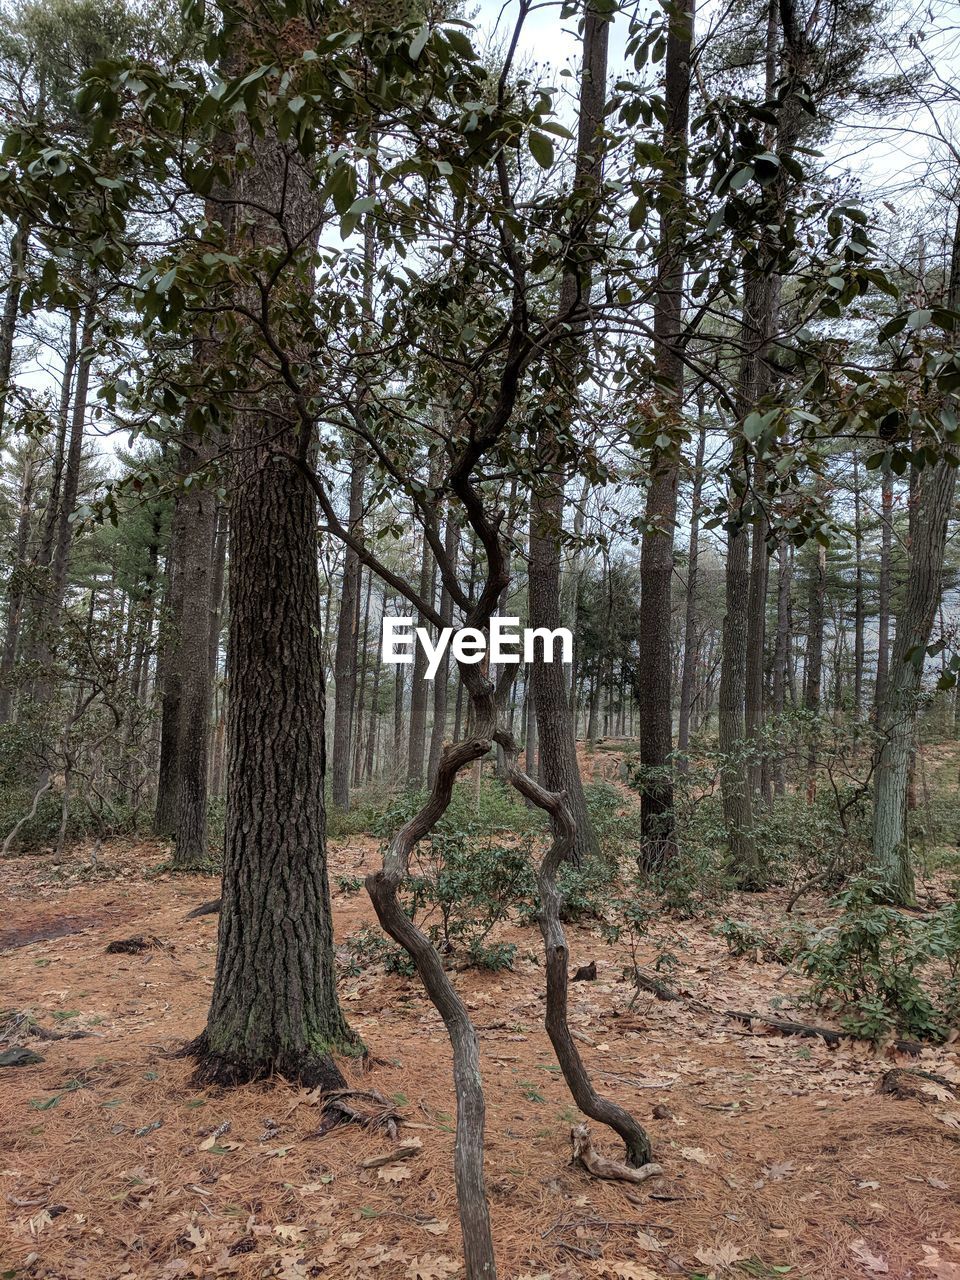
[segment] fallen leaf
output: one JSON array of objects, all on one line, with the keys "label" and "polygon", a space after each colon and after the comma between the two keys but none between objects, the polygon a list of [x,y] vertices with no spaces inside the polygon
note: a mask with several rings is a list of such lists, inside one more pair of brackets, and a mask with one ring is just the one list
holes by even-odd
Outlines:
[{"label": "fallen leaf", "polygon": [[395,1183],[411,1177],[411,1170],[403,1165],[392,1165],[377,1169],[378,1177],[382,1181]]},{"label": "fallen leaf", "polygon": [[730,1268],[735,1263],[741,1260],[744,1256],[738,1248],[732,1244],[727,1243],[694,1252],[694,1256],[697,1260],[709,1268],[715,1268],[722,1271]]},{"label": "fallen leaf", "polygon": [[875,1274],[885,1274],[890,1270],[886,1261],[882,1256],[874,1254],[863,1239],[857,1239],[849,1244],[850,1251],[865,1268]]},{"label": "fallen leaf", "polygon": [[458,1274],[460,1267],[454,1260],[446,1255],[425,1255],[422,1259],[414,1257],[405,1273],[409,1280],[446,1280],[450,1277]]},{"label": "fallen leaf", "polygon": [[306,1228],[293,1224],[276,1224],[274,1227],[274,1232],[280,1239],[291,1242],[297,1242],[301,1240],[305,1234]]},{"label": "fallen leaf", "polygon": [[706,1165],[710,1164],[714,1157],[709,1153],[699,1148],[692,1148],[686,1147],[681,1149],[681,1154],[684,1159],[692,1161],[702,1165]]}]

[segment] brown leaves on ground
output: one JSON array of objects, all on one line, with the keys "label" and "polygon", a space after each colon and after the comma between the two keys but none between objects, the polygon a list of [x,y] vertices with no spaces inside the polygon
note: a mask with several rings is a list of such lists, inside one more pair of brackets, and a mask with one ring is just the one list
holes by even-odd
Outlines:
[{"label": "brown leaves on ground", "polygon": [[[105,845],[94,874],[85,859],[17,858],[0,863],[0,883],[13,948],[3,957],[6,1005],[28,1016],[6,1019],[12,1043],[33,1048],[32,1023],[82,1038],[43,1040],[43,1062],[4,1072],[0,1170],[2,1269],[17,1269],[31,1280],[169,1280],[230,1276],[245,1280],[454,1280],[463,1273],[452,1169],[455,1107],[445,1029],[416,982],[372,968],[340,974],[343,1005],[376,1061],[369,1073],[347,1063],[356,1089],[382,1093],[400,1118],[396,1142],[384,1132],[345,1125],[317,1137],[320,1098],[280,1082],[215,1093],[190,1088],[190,1065],[170,1054],[201,1029],[209,1000],[217,930],[216,915],[186,916],[218,891],[211,878],[152,875],[165,852],[155,845]],[[954,1221],[960,1162],[956,1106],[938,1091],[906,1099],[876,1092],[890,1067],[917,1068],[960,1083],[954,1046],[898,1063],[853,1040],[836,1047],[745,1028],[723,1019],[725,1007],[796,1015],[799,983],[779,965],[737,962],[705,921],[659,921],[641,962],[652,967],[661,930],[679,960],[671,983],[692,997],[667,1003],[645,994],[624,1017],[633,990],[623,978],[624,952],[604,945],[591,924],[570,928],[572,954],[596,957],[597,978],[571,990],[571,1028],[597,1087],[627,1107],[647,1126],[665,1175],[640,1186],[597,1180],[569,1164],[569,1131],[578,1120],[542,1027],[543,971],[537,930],[508,927],[499,937],[518,947],[514,973],[457,972],[454,978],[478,1025],[487,1098],[488,1187],[502,1276],[511,1280],[656,1280],[694,1274],[728,1277],[781,1274],[805,1280],[868,1280],[874,1276],[960,1280],[960,1245]],[[769,932],[782,919],[783,895],[768,893],[740,897],[725,910]],[[331,877],[365,875],[376,857],[375,841],[357,836],[332,850]],[[374,919],[364,894],[333,893],[338,943]],[[172,945],[103,957],[109,940],[157,936]],[[595,1125],[597,1146],[614,1159],[623,1155],[615,1136]],[[804,901],[798,910],[817,926],[829,919],[822,903]]]}]

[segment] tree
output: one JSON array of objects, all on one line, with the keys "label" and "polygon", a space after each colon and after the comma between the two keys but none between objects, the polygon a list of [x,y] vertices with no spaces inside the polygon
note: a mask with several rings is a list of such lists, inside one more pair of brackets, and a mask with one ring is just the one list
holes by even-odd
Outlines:
[{"label": "tree", "polygon": [[[652,447],[641,555],[640,627],[642,638],[638,686],[642,728],[639,758],[647,773],[642,798],[643,860],[649,870],[660,868],[673,857],[673,794],[670,759],[673,748],[673,708],[671,680],[673,554],[679,477],[678,448],[676,442]],[[653,319],[656,371],[662,403],[657,405],[656,429],[669,440],[682,421],[684,401],[683,311],[687,165],[689,138],[690,88],[694,27],[693,2],[669,6],[667,22],[663,138],[664,172],[660,184],[656,295]]]}]

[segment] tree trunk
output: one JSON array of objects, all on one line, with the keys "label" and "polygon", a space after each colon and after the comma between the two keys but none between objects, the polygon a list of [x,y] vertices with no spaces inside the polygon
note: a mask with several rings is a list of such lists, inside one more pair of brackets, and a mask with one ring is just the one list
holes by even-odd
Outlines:
[{"label": "tree trunk", "polygon": [[853,462],[855,562],[854,639],[854,684],[853,713],[855,722],[860,722],[863,706],[863,687],[865,656],[865,611],[863,557],[862,507],[858,452],[854,451]]},{"label": "tree trunk", "polygon": [[[425,678],[428,658],[419,643],[416,647],[412,675],[407,768],[407,785],[415,790],[423,786],[429,682]],[[423,557],[419,586],[421,598],[433,602],[436,583],[436,568],[434,558],[424,538],[421,551]],[[418,614],[417,625],[422,627],[428,625],[426,619]]]},{"label": "tree trunk", "polygon": [[927,647],[941,589],[947,526],[951,512],[956,482],[956,468],[948,457],[921,471],[917,488],[915,533],[911,544],[905,603],[897,624],[891,661],[877,721],[881,739],[874,784],[873,860],[882,875],[891,901],[902,904],[913,902],[913,874],[906,828],[907,791],[919,693],[922,684],[924,651]]},{"label": "tree trunk", "polygon": [[[789,655],[792,636],[791,607],[791,569],[790,548],[786,542],[781,541],[778,553],[777,602],[777,624],[772,668],[771,711],[775,719],[783,716],[785,710]],[[782,797],[787,789],[783,753],[777,753],[773,762],[773,787],[775,795]]]},{"label": "tree trunk", "polygon": [[[666,450],[652,448],[640,562],[641,585],[637,687],[641,721],[640,760],[645,775],[641,795],[642,861],[647,870],[660,868],[675,855],[673,797],[670,757],[673,749],[672,648],[671,610],[679,464],[678,448]],[[660,237],[653,318],[655,363],[663,401],[664,429],[678,426],[683,416],[684,366],[681,347],[686,213],[687,154],[689,139],[689,96],[694,19],[693,0],[685,0],[669,10],[666,52],[663,150],[670,163],[663,173],[659,194]]]},{"label": "tree trunk", "polygon": [[684,626],[683,657],[680,690],[678,737],[679,770],[685,774],[689,768],[688,753],[698,651],[697,630],[699,623],[698,613],[699,533],[706,433],[706,427],[703,418],[702,392],[699,401],[700,421],[693,475]]},{"label": "tree trunk", "polygon": [[[539,661],[534,665],[532,682],[540,747],[540,763],[543,784],[549,791],[564,792],[577,829],[570,857],[577,866],[599,849],[588,813],[578,763],[566,678],[561,663]],[[538,443],[544,470],[532,486],[529,541],[528,607],[530,626],[552,631],[560,626],[561,540],[564,506],[564,471],[557,459],[557,443],[551,427],[542,427]],[[588,2],[585,8],[574,187],[584,206],[576,212],[574,238],[587,236],[592,219],[592,205],[601,175],[610,15]],[[560,286],[559,316],[569,317],[571,362],[578,368],[582,362],[584,321],[574,313],[590,298],[589,271],[583,267],[566,270]],[[565,391],[564,412],[570,414],[577,391],[575,383]]]},{"label": "tree trunk", "polygon": [[47,705],[54,694],[53,655],[66,588],[74,529],[71,520],[76,508],[81,474],[82,455],[90,374],[93,360],[96,316],[95,301],[91,283],[91,295],[84,307],[68,446],[63,474],[63,486],[59,504],[49,583],[42,600],[38,616],[36,641],[38,660],[38,671],[34,687],[34,697],[38,706]]},{"label": "tree trunk", "polygon": [[0,328],[0,445],[4,444],[3,437],[17,323],[23,287],[26,277],[26,259],[29,236],[29,226],[23,217],[12,235],[10,246],[10,271]]},{"label": "tree trunk", "polygon": [[893,540],[893,480],[889,468],[884,468],[881,495],[881,545],[878,590],[878,642],[876,676],[874,699],[876,713],[878,717],[884,701],[889,668],[889,652],[892,548]]},{"label": "tree trunk", "polygon": [[24,451],[19,508],[12,567],[7,587],[7,603],[4,645],[0,667],[0,724],[7,724],[12,716],[14,692],[14,679],[24,602],[26,593],[24,579],[33,513],[33,489],[37,477],[36,441],[29,440]]},{"label": "tree trunk", "polygon": [[185,530],[179,527],[178,510],[176,504],[167,545],[164,600],[160,620],[158,647],[157,681],[161,697],[160,738],[153,830],[156,836],[173,838],[176,832],[178,805],[178,760],[181,683],[181,664],[179,658],[181,624],[182,584],[181,559]]},{"label": "tree trunk", "polygon": [[217,507],[215,491],[196,473],[212,456],[212,445],[193,436],[186,437],[180,461],[185,477],[193,475],[193,482],[176,495],[183,538],[180,547],[180,627],[176,660],[180,667],[180,690],[176,754],[178,774],[174,866],[182,870],[207,863],[207,793],[212,689],[210,655],[214,578],[213,550],[216,531]]},{"label": "tree trunk", "polygon": [[[352,739],[357,681],[359,604],[360,600],[360,562],[356,551],[346,546],[344,553],[344,563],[334,662],[335,695],[331,774],[331,798],[334,809],[344,813],[349,809],[351,762],[353,758]],[[356,440],[352,453],[348,521],[348,530],[354,538],[361,534],[365,469],[365,454],[363,445]]]},{"label": "tree trunk", "polygon": [[[879,869],[891,901],[902,904],[912,903],[914,892],[913,871],[906,827],[907,795],[919,693],[922,685],[924,658],[941,593],[946,536],[956,488],[956,458],[948,453],[917,475],[905,603],[897,623],[892,656],[877,721],[881,739],[874,779],[873,861]],[[960,307],[960,206],[955,213],[947,305],[952,311]]]},{"label": "tree trunk", "polygon": [[[325,812],[324,682],[315,498],[307,478],[292,459],[311,450],[311,428],[299,417],[293,402],[278,396],[269,407],[254,403],[236,415],[230,516],[231,544],[227,797],[223,887],[214,989],[205,1031],[193,1047],[199,1082],[237,1083],[278,1072],[312,1086],[343,1087],[343,1078],[331,1055],[357,1049],[337,999],[326,851]],[[230,195],[243,212],[234,222],[238,253],[282,242],[281,233],[297,244],[316,242],[317,209],[300,156],[268,130],[264,136],[245,135],[250,162],[234,175]],[[273,285],[285,309],[288,292],[311,287],[290,270]]]},{"label": "tree trunk", "polygon": [[[434,693],[433,719],[428,766],[428,786],[433,787],[443,747],[446,727],[450,672],[449,647],[444,653],[435,678]],[[444,548],[447,561],[455,570],[459,539],[459,530],[451,514],[448,510],[444,535]],[[453,601],[445,586],[441,591],[440,610],[443,626],[451,626],[453,614]]]},{"label": "tree trunk", "polygon": [[816,792],[817,745],[818,731],[815,721],[821,710],[824,631],[824,606],[826,575],[826,548],[818,543],[816,550],[816,558],[811,566],[809,584],[807,647],[804,686],[804,707],[812,718],[807,731],[810,735],[807,764],[807,800],[812,803]]}]

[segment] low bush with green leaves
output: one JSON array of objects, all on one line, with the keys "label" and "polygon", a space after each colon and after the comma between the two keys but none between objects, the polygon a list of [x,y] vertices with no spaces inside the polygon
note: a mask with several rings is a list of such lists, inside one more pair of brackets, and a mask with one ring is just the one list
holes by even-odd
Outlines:
[{"label": "low bush with green leaves", "polygon": [[773,962],[786,965],[791,963],[800,953],[805,951],[809,943],[807,932],[803,925],[792,921],[776,935],[767,934],[746,922],[726,918],[712,932],[724,940],[731,955],[738,958],[743,957],[755,962]]},{"label": "low bush with green leaves", "polygon": [[958,1015],[957,997],[960,975],[960,909],[956,904],[928,918],[918,918],[886,903],[884,883],[868,874],[855,877],[832,902],[841,909],[837,924],[824,932],[798,957],[803,971],[812,979],[809,1000],[839,1015],[842,1027],[852,1034],[879,1041],[897,1033],[942,1041]]}]

